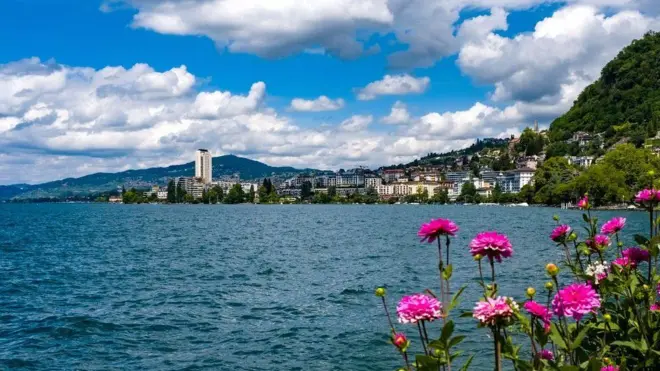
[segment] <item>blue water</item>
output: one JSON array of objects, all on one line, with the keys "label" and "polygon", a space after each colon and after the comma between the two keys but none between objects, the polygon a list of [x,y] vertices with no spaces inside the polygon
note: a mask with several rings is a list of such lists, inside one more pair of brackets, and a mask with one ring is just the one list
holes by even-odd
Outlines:
[{"label": "blue water", "polygon": [[[400,357],[387,342],[387,323],[372,289],[385,284],[392,311],[400,296],[438,286],[436,247],[420,244],[415,234],[420,223],[436,217],[453,218],[462,227],[452,246],[453,287],[469,284],[460,310],[470,310],[479,294],[475,266],[466,246],[476,232],[495,229],[508,235],[514,246],[514,257],[498,266],[502,294],[523,300],[525,287],[535,284],[540,291],[544,282],[544,263],[561,259],[561,252],[546,238],[552,228],[552,214],[559,213],[565,221],[575,224],[582,218],[578,212],[539,208],[432,206],[323,206],[301,205],[279,206],[202,206],[39,204],[28,205],[0,204],[0,368],[47,370],[155,369],[162,370],[203,369],[246,370],[391,370],[400,366]],[[486,331],[477,329],[470,318],[459,320],[458,332],[469,336],[460,348],[479,355],[471,370],[491,370],[491,344]],[[602,219],[622,214],[629,218],[628,235],[646,230],[645,214],[632,212],[616,213],[600,213]],[[414,328],[401,326],[417,345]],[[440,330],[434,325],[430,336],[437,336]]]}]

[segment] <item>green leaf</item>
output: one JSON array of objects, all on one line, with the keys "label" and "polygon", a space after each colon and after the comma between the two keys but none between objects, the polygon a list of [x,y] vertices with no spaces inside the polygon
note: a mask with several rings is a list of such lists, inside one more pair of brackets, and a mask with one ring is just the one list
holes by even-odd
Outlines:
[{"label": "green leaf", "polygon": [[593,325],[589,324],[583,327],[572,342],[571,343],[571,350],[575,350],[579,348],[581,343],[589,330],[590,330],[592,326]]},{"label": "green leaf", "polygon": [[579,371],[579,367],[570,365],[566,365],[559,368],[560,371]]},{"label": "green leaf", "polygon": [[474,353],[473,355],[471,355],[463,365],[460,370],[461,371],[467,371],[474,357]]},{"label": "green leaf", "polygon": [[444,269],[442,273],[442,275],[445,280],[449,280],[451,278],[453,270],[453,266],[450,264],[448,264]]},{"label": "green leaf", "polygon": [[552,323],[551,326],[551,330],[549,336],[553,343],[559,348],[564,350],[568,350],[568,348],[565,342],[554,323]]},{"label": "green leaf", "polygon": [[[454,308],[460,303],[459,299],[464,290],[466,289],[467,285],[463,285],[453,296],[451,302],[448,307],[447,311],[449,312],[450,311]],[[470,317],[472,315],[471,311],[470,313]]]},{"label": "green leaf", "polygon": [[646,246],[647,245],[649,241],[645,236],[638,234],[637,233],[634,237],[634,239],[637,243],[637,244]]},{"label": "green leaf", "polygon": [[469,318],[473,317],[473,312],[468,311],[466,312],[461,313],[459,317],[462,318]]},{"label": "green leaf", "polygon": [[450,349],[455,346],[462,342],[465,338],[465,336],[456,336],[450,340],[448,347]]},{"label": "green leaf", "polygon": [[425,355],[416,355],[415,359],[417,366],[416,370],[427,371],[436,371],[440,365],[446,364],[446,362],[441,360],[440,359]]},{"label": "green leaf", "polygon": [[623,347],[626,347],[634,350],[641,351],[640,346],[631,341],[615,341],[610,344]]},{"label": "green leaf", "polygon": [[449,321],[443,326],[442,330],[440,340],[442,343],[446,345],[451,337],[453,333],[455,325],[453,321]]},{"label": "green leaf", "polygon": [[582,213],[583,219],[585,222],[590,224],[590,220],[588,216],[586,215],[588,214],[583,214]]}]

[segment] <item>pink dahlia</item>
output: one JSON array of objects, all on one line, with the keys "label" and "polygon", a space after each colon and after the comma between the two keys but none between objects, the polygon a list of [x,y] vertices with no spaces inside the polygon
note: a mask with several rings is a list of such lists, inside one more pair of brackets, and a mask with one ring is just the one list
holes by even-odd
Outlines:
[{"label": "pink dahlia", "polygon": [[559,316],[569,316],[578,321],[586,314],[596,311],[600,306],[600,298],[598,294],[590,285],[586,284],[574,283],[558,291],[552,302],[553,312]]},{"label": "pink dahlia", "polygon": [[603,224],[601,228],[601,233],[607,235],[611,235],[617,233],[621,231],[625,225],[626,221],[626,218],[620,217],[615,217]]},{"label": "pink dahlia", "polygon": [[418,236],[422,238],[422,242],[426,241],[430,243],[434,242],[439,236],[444,235],[454,236],[459,229],[457,225],[452,221],[447,219],[438,218],[440,219],[434,219],[427,223],[422,224],[418,232]]},{"label": "pink dahlia", "polygon": [[491,232],[484,232],[480,233],[473,239],[469,245],[471,254],[474,256],[478,255],[487,256],[491,259],[494,259],[501,263],[502,257],[507,258],[511,257],[513,251],[511,243],[505,235],[493,231]]},{"label": "pink dahlia", "polygon": [[620,370],[618,366],[609,365],[609,366],[602,367],[600,371],[618,371]]},{"label": "pink dahlia", "polygon": [[589,248],[590,247],[594,252],[600,251],[611,245],[611,241],[609,237],[605,235],[600,234],[596,235],[595,235],[593,239],[589,239],[585,241],[585,242]]},{"label": "pink dahlia", "polygon": [[635,200],[637,203],[646,204],[651,204],[656,202],[659,198],[660,194],[657,190],[653,189],[645,189],[639,192],[638,192],[636,196],[635,195]]},{"label": "pink dahlia", "polygon": [[622,256],[629,259],[635,266],[641,262],[649,261],[650,255],[648,251],[637,247],[631,247],[622,251]]},{"label": "pink dahlia", "polygon": [[555,360],[554,359],[554,355],[552,351],[544,349],[543,349],[538,353],[540,358],[543,359],[551,361]]},{"label": "pink dahlia", "polygon": [[622,257],[615,259],[612,263],[613,266],[617,266],[621,268],[630,268],[634,269],[637,267],[637,263],[629,258],[627,257]]},{"label": "pink dahlia", "polygon": [[660,312],[660,303],[655,303],[650,306],[649,310],[655,312]]},{"label": "pink dahlia", "polygon": [[399,323],[416,323],[421,320],[432,321],[442,317],[442,304],[436,299],[430,296],[423,294],[414,294],[409,296],[404,296],[397,305],[397,312]]},{"label": "pink dahlia", "polygon": [[473,317],[479,320],[482,325],[494,325],[499,321],[504,321],[514,317],[514,310],[518,310],[518,305],[510,298],[500,296],[494,299],[492,298],[487,298],[487,301],[482,301],[477,303],[473,311]]},{"label": "pink dahlia", "polygon": [[589,202],[588,195],[586,195],[581,199],[579,200],[577,205],[578,207],[579,208],[585,210],[583,209],[588,209],[590,205],[589,206]]},{"label": "pink dahlia", "polygon": [[555,242],[564,242],[571,230],[571,227],[567,225],[560,225],[553,230],[550,236],[551,239]]},{"label": "pink dahlia", "polygon": [[534,301],[529,301],[524,304],[524,308],[533,316],[538,318],[544,323],[544,328],[547,332],[550,328],[550,322],[552,315],[550,311],[549,311],[547,307]]}]

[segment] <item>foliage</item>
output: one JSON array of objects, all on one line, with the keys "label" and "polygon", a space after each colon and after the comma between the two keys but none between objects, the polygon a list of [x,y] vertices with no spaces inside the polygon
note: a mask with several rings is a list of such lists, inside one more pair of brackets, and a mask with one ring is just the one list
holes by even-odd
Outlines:
[{"label": "foliage", "polygon": [[540,134],[529,128],[526,128],[521,135],[518,142],[515,147],[517,152],[522,153],[526,156],[538,155],[542,152],[546,141],[545,137]]},{"label": "foliage", "polygon": [[[561,225],[559,216],[553,217],[557,224],[550,237],[551,244],[565,257],[561,264],[548,263],[545,268],[550,281],[533,283],[524,292],[527,299],[523,303],[503,294],[497,278],[507,272],[497,272],[501,258],[512,258],[512,247],[506,236],[493,232],[479,233],[469,246],[477,267],[472,274],[484,293],[471,312],[463,312],[460,317],[474,317],[477,328],[489,331],[493,343],[494,359],[491,363],[496,371],[507,370],[589,371],[608,370],[655,370],[660,362],[660,278],[657,258],[660,254],[660,218],[656,220],[655,215],[660,199],[660,192],[652,189],[637,194],[638,206],[649,213],[648,236],[636,235],[633,241],[640,247],[623,250],[626,243],[619,234],[626,224],[625,218],[615,218],[600,226],[596,217],[591,213],[592,201],[590,194],[579,202],[583,210],[584,232],[577,233],[567,225]],[[401,370],[448,370],[460,360],[463,371],[468,369],[475,355],[466,358],[458,348],[465,337],[457,329],[451,315],[466,285],[449,296],[452,273],[458,268],[449,264],[451,240],[459,229],[451,220],[439,218],[422,225],[418,233],[423,242],[438,243],[439,291],[423,290],[424,294],[404,296],[398,304],[396,313],[401,323],[396,325],[390,316],[385,288],[377,288],[375,293],[382,305],[389,324],[390,341],[401,356]],[[552,166],[564,166],[559,162]]]},{"label": "foliage", "polygon": [[223,199],[224,204],[237,204],[245,202],[245,194],[240,184],[234,184],[227,194]]},{"label": "foliage", "polygon": [[572,195],[577,196],[567,184],[570,181],[578,174],[577,169],[570,165],[566,159],[561,157],[553,157],[543,163],[536,171],[533,178],[535,190],[534,202],[550,205],[557,205],[570,199]]},{"label": "foliage", "polygon": [[584,89],[569,111],[552,122],[549,133],[552,141],[559,141],[567,139],[575,132],[582,131],[597,133],[605,132],[605,138],[615,140],[624,136],[641,138],[655,135],[656,130],[660,129],[660,54],[660,33],[648,32],[642,39],[636,40],[622,50],[618,55],[603,68],[599,79]]},{"label": "foliage", "polygon": [[457,199],[458,202],[475,203],[479,202],[477,190],[474,184],[470,181],[464,183],[461,189],[461,192]]}]

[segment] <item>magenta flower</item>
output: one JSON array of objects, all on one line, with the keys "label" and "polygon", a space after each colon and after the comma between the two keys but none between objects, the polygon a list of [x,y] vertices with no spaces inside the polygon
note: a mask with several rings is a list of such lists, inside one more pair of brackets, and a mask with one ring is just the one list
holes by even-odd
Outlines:
[{"label": "magenta flower", "polygon": [[422,224],[418,232],[418,236],[422,238],[422,242],[426,241],[430,243],[434,242],[438,237],[442,235],[455,236],[455,234],[459,228],[452,220],[439,218],[432,220],[428,223]]},{"label": "magenta flower", "polygon": [[553,311],[557,316],[573,317],[577,322],[585,315],[589,313],[594,312],[600,307],[600,298],[598,294],[590,285],[586,284],[574,283],[558,291],[552,302]]},{"label": "magenta flower", "polygon": [[480,255],[483,256],[488,256],[491,260],[494,259],[500,262],[502,258],[510,258],[513,252],[511,243],[505,235],[493,231],[491,232],[484,232],[480,233],[473,239],[469,245],[472,256]]},{"label": "magenta flower", "polygon": [[607,235],[611,235],[619,232],[622,230],[626,223],[626,218],[620,217],[615,217],[603,224],[601,228],[601,233]]},{"label": "magenta flower", "polygon": [[553,230],[550,236],[550,237],[554,242],[558,242],[559,243],[565,241],[565,240],[568,236],[571,230],[571,227],[567,225],[560,225]]},{"label": "magenta flower", "polygon": [[579,208],[585,210],[583,209],[587,209],[590,207],[589,202],[588,195],[586,195],[581,199],[579,200],[577,205],[578,207]]},{"label": "magenta flower", "polygon": [[618,371],[620,370],[618,366],[609,365],[609,366],[602,367],[600,371]]},{"label": "magenta flower", "polygon": [[518,310],[518,305],[510,298],[500,296],[494,299],[492,298],[487,298],[487,301],[482,301],[477,303],[473,311],[473,317],[478,320],[479,320],[482,325],[494,325],[499,322],[506,321],[514,316],[514,310]]},{"label": "magenta flower", "polygon": [[397,305],[397,312],[399,323],[416,323],[421,320],[432,321],[442,317],[442,305],[436,298],[423,294],[414,294],[409,296],[404,296]]},{"label": "magenta flower", "polygon": [[652,204],[658,201],[660,194],[657,190],[653,189],[645,189],[639,192],[638,192],[636,196],[635,197],[635,202],[642,204]]},{"label": "magenta flower", "polygon": [[544,323],[544,328],[547,332],[550,328],[550,321],[552,317],[551,313],[547,307],[534,301],[529,301],[524,304],[524,308],[533,316],[538,318]]},{"label": "magenta flower", "polygon": [[542,349],[538,354],[540,358],[545,360],[554,361],[554,355],[551,350]]},{"label": "magenta flower", "polygon": [[631,247],[622,251],[622,256],[629,259],[635,266],[642,262],[649,261],[650,255],[648,251],[637,247]]},{"label": "magenta flower", "polygon": [[630,258],[626,257],[622,257],[615,259],[612,263],[613,266],[617,266],[621,268],[630,268],[635,269],[637,266],[636,262],[632,261]]},{"label": "magenta flower", "polygon": [[593,239],[589,239],[585,241],[586,245],[591,248],[592,251],[596,252],[601,251],[611,245],[611,241],[609,237],[605,235],[599,234],[595,235]]},{"label": "magenta flower", "polygon": [[660,303],[655,303],[650,306],[649,310],[653,312],[660,312]]}]

